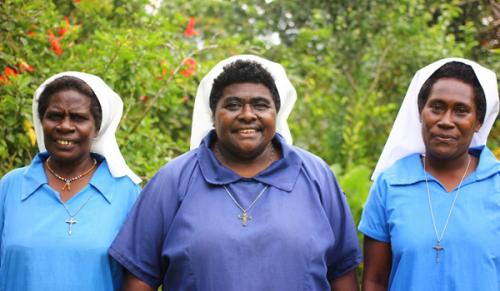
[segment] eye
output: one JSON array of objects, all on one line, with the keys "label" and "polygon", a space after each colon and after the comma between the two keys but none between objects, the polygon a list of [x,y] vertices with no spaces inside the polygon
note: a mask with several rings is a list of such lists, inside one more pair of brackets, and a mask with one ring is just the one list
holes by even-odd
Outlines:
[{"label": "eye", "polygon": [[230,102],[226,102],[223,107],[228,110],[230,111],[234,111],[238,110],[242,107],[242,103],[237,101],[228,101]]},{"label": "eye", "polygon": [[79,114],[72,114],[71,117],[72,120],[75,121],[79,122],[84,121],[88,119],[87,117]]},{"label": "eye", "polygon": [[264,102],[261,101],[257,102],[253,105],[256,110],[268,110],[266,109],[270,108],[270,104],[268,102]]},{"label": "eye", "polygon": [[429,104],[429,108],[430,107],[432,112],[437,113],[439,113],[446,109],[445,108],[444,104],[443,104],[440,102],[436,102]]},{"label": "eye", "polygon": [[470,112],[470,110],[467,106],[461,105],[455,107],[455,112],[459,115],[465,115]]},{"label": "eye", "polygon": [[63,119],[64,117],[64,115],[60,113],[54,112],[47,112],[44,118],[53,121],[58,121]]}]

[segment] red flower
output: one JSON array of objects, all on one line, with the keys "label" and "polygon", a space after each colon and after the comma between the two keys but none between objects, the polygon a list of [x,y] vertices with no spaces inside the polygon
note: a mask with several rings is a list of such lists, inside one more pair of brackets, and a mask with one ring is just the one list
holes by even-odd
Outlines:
[{"label": "red flower", "polygon": [[79,4],[80,2],[80,0],[74,0],[74,2],[73,0],[74,4]]},{"label": "red flower", "polygon": [[64,16],[65,25],[63,27],[59,28],[58,32],[60,37],[62,38],[68,30],[70,26],[69,18],[68,16]]},{"label": "red flower", "polygon": [[183,76],[188,77],[194,74],[196,70],[196,61],[192,58],[188,58],[183,61],[184,69],[180,70],[180,72]]},{"label": "red flower", "polygon": [[59,42],[59,39],[55,37],[55,36],[51,30],[48,30],[49,40],[50,43],[53,51],[54,51],[56,55],[61,55],[62,53],[62,49]]},{"label": "red flower", "polygon": [[26,36],[27,35],[31,37],[34,37],[36,33],[33,31],[30,31],[26,32]]},{"label": "red flower", "polygon": [[148,96],[144,95],[143,95],[138,98],[141,102],[146,103],[148,100]]},{"label": "red flower", "polygon": [[191,37],[197,35],[198,35],[198,33],[195,29],[195,25],[196,21],[194,17],[190,17],[186,28],[185,27],[184,35],[187,37]]},{"label": "red flower", "polygon": [[19,67],[23,70],[30,72],[33,72],[34,70],[32,66],[31,66],[27,63],[24,61],[22,61],[19,63]]},{"label": "red flower", "polygon": [[9,77],[13,78],[17,77],[17,73],[14,68],[9,67],[5,67],[4,72],[5,77]]}]

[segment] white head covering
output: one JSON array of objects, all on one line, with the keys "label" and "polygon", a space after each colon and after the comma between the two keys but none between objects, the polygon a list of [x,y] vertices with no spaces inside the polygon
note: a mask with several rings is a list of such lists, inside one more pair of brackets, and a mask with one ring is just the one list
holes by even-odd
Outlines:
[{"label": "white head covering", "polygon": [[415,153],[425,153],[425,148],[421,132],[421,126],[418,108],[418,94],[425,81],[438,69],[445,64],[454,61],[461,62],[472,67],[484,91],[486,100],[486,111],[484,121],[479,131],[475,133],[470,146],[486,145],[488,135],[494,123],[499,111],[499,97],[496,76],[494,72],[472,61],[461,58],[446,58],[437,61],[417,71],[411,82],[382,153],[372,176],[373,181],[383,171],[402,158]]},{"label": "white head covering", "polygon": [[287,143],[292,144],[292,137],[287,123],[287,119],[293,107],[297,97],[296,91],[286,75],[284,68],[279,64],[257,56],[251,55],[237,55],[228,58],[220,62],[212,68],[210,72],[202,79],[198,88],[194,106],[190,147],[192,149],[197,148],[201,141],[210,130],[213,129],[212,112],[209,105],[209,99],[213,84],[214,79],[218,77],[223,71],[223,67],[238,60],[245,60],[254,61],[262,65],[273,77],[280,97],[280,109],[277,115],[276,125],[276,131],[282,135]]},{"label": "white head covering", "polygon": [[58,73],[48,79],[35,91],[32,108],[33,112],[33,122],[40,152],[46,151],[42,126],[38,112],[39,97],[47,85],[56,79],[65,76],[75,77],[83,81],[90,86],[97,97],[102,109],[102,120],[100,129],[96,138],[92,140],[91,152],[103,155],[108,164],[111,173],[113,177],[117,177],[128,176],[134,183],[139,184],[141,180],[127,165],[120,151],[115,137],[115,133],[121,118],[123,111],[123,103],[119,95],[114,92],[101,78],[93,75],[80,72],[70,72]]}]

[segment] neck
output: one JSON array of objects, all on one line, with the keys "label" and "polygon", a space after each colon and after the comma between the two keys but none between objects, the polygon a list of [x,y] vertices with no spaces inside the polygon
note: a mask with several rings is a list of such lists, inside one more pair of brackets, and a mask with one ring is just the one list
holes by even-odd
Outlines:
[{"label": "neck", "polygon": [[457,158],[451,159],[439,159],[432,156],[428,154],[423,157],[425,166],[425,170],[434,176],[437,180],[441,182],[448,192],[452,191],[462,180],[466,176],[470,173],[475,170],[477,163],[477,159],[466,152],[466,153]]},{"label": "neck", "polygon": [[84,156],[79,159],[69,161],[58,159],[51,155],[47,160],[47,162],[52,170],[62,177],[69,178],[77,176],[86,171],[93,166],[94,160],[90,154]]},{"label": "neck", "polygon": [[217,159],[226,167],[232,170],[238,174],[243,177],[249,178],[253,177],[271,165],[275,161],[279,159],[279,154],[273,144],[271,143],[260,153],[253,157],[246,158],[237,156],[233,154],[229,151],[221,147],[216,141],[215,144],[211,147]]}]

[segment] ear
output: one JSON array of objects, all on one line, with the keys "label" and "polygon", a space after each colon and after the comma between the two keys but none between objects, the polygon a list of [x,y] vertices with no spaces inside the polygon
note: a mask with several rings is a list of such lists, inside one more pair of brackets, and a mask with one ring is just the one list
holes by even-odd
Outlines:
[{"label": "ear", "polygon": [[474,128],[474,132],[477,133],[480,129],[482,125],[482,124],[478,122],[478,124],[477,122]]}]

